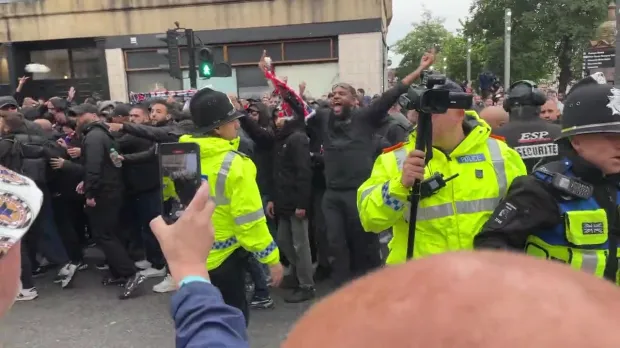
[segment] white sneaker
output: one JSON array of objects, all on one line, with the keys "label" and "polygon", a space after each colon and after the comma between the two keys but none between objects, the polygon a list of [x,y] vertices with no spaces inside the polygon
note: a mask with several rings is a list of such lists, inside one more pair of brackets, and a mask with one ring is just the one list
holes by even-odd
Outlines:
[{"label": "white sneaker", "polygon": [[38,293],[36,289],[34,287],[30,289],[21,289],[16,298],[16,301],[28,301],[36,299],[38,297]]},{"label": "white sneaker", "polygon": [[153,291],[159,293],[163,293],[172,292],[176,290],[176,284],[174,284],[174,281],[170,274],[168,274],[163,281],[153,287]]},{"label": "white sneaker", "polygon": [[136,261],[135,264],[136,267],[142,270],[144,270],[148,269],[152,267],[152,265],[149,261],[145,260],[139,260],[141,261]]},{"label": "white sneaker", "polygon": [[166,267],[162,267],[162,269],[157,269],[152,267],[141,271],[139,272],[148,279],[148,278],[163,277],[167,275],[167,272]]}]

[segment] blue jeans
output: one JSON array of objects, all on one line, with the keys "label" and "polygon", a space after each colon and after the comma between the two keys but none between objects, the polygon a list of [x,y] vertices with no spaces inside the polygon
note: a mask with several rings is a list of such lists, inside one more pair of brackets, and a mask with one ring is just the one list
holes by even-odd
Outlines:
[{"label": "blue jeans", "polygon": [[[254,284],[255,291],[254,296],[264,298],[269,296],[269,290],[268,285],[266,279],[266,275],[269,274],[269,269],[266,265],[262,264],[251,254],[249,261],[248,271],[251,277]],[[267,224],[271,234],[274,236],[275,230],[275,226],[271,220],[272,219],[267,218]],[[265,196],[262,197],[263,203],[263,207],[266,207],[267,201]]]},{"label": "blue jeans", "polygon": [[147,260],[151,263],[154,268],[160,269],[166,266],[166,262],[160,246],[149,225],[150,221],[161,214],[161,199],[159,190],[157,189],[151,191],[139,193],[134,196],[134,207],[136,228],[140,231],[144,245]]},{"label": "blue jeans", "polygon": [[51,263],[59,265],[64,265],[69,262],[69,258],[61,239],[58,230],[54,217],[50,192],[45,188],[43,188],[44,197],[41,212],[42,234],[38,240],[36,241],[38,249],[43,256],[48,259]]},{"label": "blue jeans", "polygon": [[265,298],[270,296],[268,285],[266,279],[266,275],[263,268],[264,265],[259,262],[254,256],[250,256],[248,264],[248,271],[254,283],[254,296],[256,297]]}]

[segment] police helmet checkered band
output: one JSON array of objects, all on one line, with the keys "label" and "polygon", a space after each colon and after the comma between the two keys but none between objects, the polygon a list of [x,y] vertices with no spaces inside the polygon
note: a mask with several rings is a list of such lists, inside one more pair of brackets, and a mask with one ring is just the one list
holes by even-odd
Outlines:
[{"label": "police helmet checkered band", "polygon": [[28,230],[39,213],[40,212],[43,199],[42,193],[33,181],[10,170],[4,167],[0,166],[0,259],[6,254],[11,247],[19,241]]},{"label": "police helmet checkered band", "polygon": [[590,77],[595,80],[598,84],[607,84],[606,78],[602,72],[597,72],[593,74]]}]

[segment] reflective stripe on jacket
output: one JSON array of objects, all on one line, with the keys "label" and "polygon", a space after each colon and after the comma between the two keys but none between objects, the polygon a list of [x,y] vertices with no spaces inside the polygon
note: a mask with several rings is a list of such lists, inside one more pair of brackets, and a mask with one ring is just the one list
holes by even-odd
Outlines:
[{"label": "reflective stripe on jacket", "polygon": [[251,252],[262,263],[271,265],[279,262],[279,251],[268,229],[259,190],[256,181],[256,168],[251,159],[236,150],[240,140],[230,141],[215,137],[194,137],[190,135],[184,135],[178,141],[183,142],[191,142],[196,143],[200,146],[202,175],[210,182],[210,193],[217,205],[212,219],[215,230],[215,241],[207,262],[208,271],[217,268],[239,247]]},{"label": "reflective stripe on jacket", "polygon": [[[564,218],[563,223],[546,230],[534,231],[528,238],[524,249],[527,254],[551,260],[560,261],[575,269],[581,270],[602,278],[604,275],[609,247],[609,224],[606,211],[598,204],[594,198],[590,197],[589,199],[574,199],[558,202],[559,211]],[[552,183],[553,175],[538,171],[534,173],[536,178],[544,182]],[[574,177],[572,171],[568,170],[562,174],[568,177]],[[620,203],[620,192],[616,192],[617,200]],[[617,274],[616,283],[620,279]]]},{"label": "reflective stripe on jacket", "polygon": [[[446,186],[430,197],[421,200],[418,208],[414,250],[414,258],[451,251],[473,248],[473,238],[490,216],[507,191],[514,177],[526,175],[525,166],[519,155],[502,142],[489,137],[491,128],[473,112],[467,112],[465,126],[471,128],[465,139],[449,154],[433,148],[433,156],[426,167],[425,178],[440,172],[446,178],[459,174],[456,178],[448,182]],[[402,168],[407,154],[415,149],[415,134],[411,133],[409,142],[398,148],[382,155],[376,160],[371,176],[358,190],[358,208],[362,225],[366,231],[379,233],[393,226],[393,238],[389,245],[390,253],[387,260],[388,265],[405,262],[408,236],[408,221],[410,205],[407,200],[410,193],[401,183]]]}]

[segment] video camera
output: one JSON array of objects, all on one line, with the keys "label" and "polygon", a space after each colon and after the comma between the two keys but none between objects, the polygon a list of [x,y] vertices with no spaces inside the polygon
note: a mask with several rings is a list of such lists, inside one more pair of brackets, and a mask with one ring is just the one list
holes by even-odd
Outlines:
[{"label": "video camera", "polygon": [[463,92],[453,92],[443,89],[435,89],[436,86],[446,85],[447,77],[444,75],[425,72],[423,75],[423,84],[419,86],[411,86],[406,94],[401,95],[399,99],[399,103],[404,109],[411,110],[415,110],[422,113],[433,114],[441,114],[446,113],[448,109],[471,109],[473,101],[473,95]]}]

